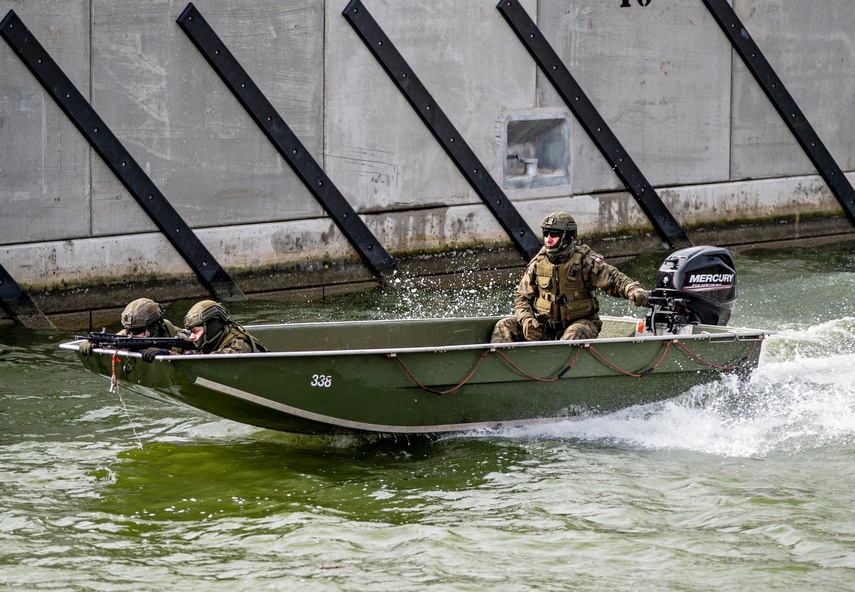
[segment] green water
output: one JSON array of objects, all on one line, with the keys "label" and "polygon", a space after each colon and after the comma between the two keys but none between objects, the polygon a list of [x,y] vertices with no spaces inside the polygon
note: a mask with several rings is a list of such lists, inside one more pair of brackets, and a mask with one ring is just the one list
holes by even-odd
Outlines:
[{"label": "green water", "polygon": [[[759,369],[746,383],[730,378],[697,388],[670,402],[625,410],[611,415],[535,428],[467,434],[438,441],[300,437],[256,429],[129,394],[117,398],[102,380],[81,370],[73,355],[56,347],[71,334],[0,329],[0,590],[169,590],[174,591],[229,590],[854,590],[855,581],[855,244],[817,249],[735,254],[741,293],[731,324],[778,330],[765,344]],[[393,289],[302,306],[256,301],[231,307],[234,318],[243,323],[328,319],[506,313],[510,308],[510,285],[454,293],[402,281]],[[662,256],[650,255],[621,267],[651,286]],[[603,297],[607,314],[638,314],[623,303]],[[167,316],[178,322],[190,303],[171,305]]]}]

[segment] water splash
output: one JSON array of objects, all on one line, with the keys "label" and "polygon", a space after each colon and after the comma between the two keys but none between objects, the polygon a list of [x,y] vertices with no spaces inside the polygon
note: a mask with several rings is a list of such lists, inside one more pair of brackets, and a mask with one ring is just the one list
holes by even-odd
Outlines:
[{"label": "water splash", "polygon": [[679,449],[732,457],[761,457],[774,452],[792,453],[834,444],[850,445],[855,443],[855,319],[846,317],[801,330],[789,330],[775,335],[766,342],[760,366],[747,380],[728,375],[719,381],[695,387],[680,397],[664,402],[634,407],[607,415],[543,426],[501,431],[500,437],[571,440],[633,446],[650,449]]},{"label": "water splash", "polygon": [[780,331],[771,337],[764,345],[761,357],[761,365],[768,362],[774,362],[826,357],[832,355],[852,355],[855,351],[855,317],[845,317],[810,326],[790,328]]},{"label": "water splash", "polygon": [[[410,278],[398,272],[390,284],[381,291],[381,301],[376,308],[379,318],[442,318],[512,314],[512,290],[503,293],[496,284],[494,279],[483,279],[483,285],[476,287],[442,287],[441,282],[435,278]],[[475,274],[471,271],[462,271],[457,279],[462,286],[472,286],[478,284],[477,278],[469,277]]]}]

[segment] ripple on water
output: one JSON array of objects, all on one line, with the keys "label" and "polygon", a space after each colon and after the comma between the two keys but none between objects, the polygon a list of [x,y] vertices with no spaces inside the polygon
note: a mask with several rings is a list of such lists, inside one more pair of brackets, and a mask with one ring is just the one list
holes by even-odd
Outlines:
[{"label": "ripple on water", "polygon": [[[855,562],[855,491],[849,478],[855,458],[855,399],[852,363],[855,323],[847,311],[855,275],[831,263],[852,258],[850,246],[833,256],[796,252],[771,258],[737,255],[741,294],[733,323],[780,330],[764,344],[760,367],[747,381],[729,377],[696,388],[671,401],[535,428],[477,432],[431,441],[371,438],[306,438],[247,427],[127,393],[124,403],[80,367],[73,355],[58,351],[51,333],[4,332],[0,352],[0,423],[0,470],[0,586],[5,590],[343,590],[459,589],[544,590],[850,590]],[[502,314],[510,310],[512,285],[476,290],[440,290],[402,278],[399,286],[318,304],[237,303],[233,312],[244,322]],[[624,303],[604,298],[604,311],[626,315]],[[661,257],[639,269],[650,282]],[[179,321],[187,302],[167,310]]]}]

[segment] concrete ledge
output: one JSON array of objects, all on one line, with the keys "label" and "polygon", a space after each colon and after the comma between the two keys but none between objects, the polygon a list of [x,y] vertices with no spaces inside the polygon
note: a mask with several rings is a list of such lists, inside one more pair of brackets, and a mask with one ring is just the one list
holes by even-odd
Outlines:
[{"label": "concrete ledge", "polygon": [[[86,238],[0,247],[0,259],[37,305],[59,327],[99,326],[104,318],[112,322],[125,303],[144,294],[163,303],[202,298],[208,295],[180,256],[159,232],[134,235]],[[693,244],[712,244],[736,249],[814,244],[854,239],[855,230],[818,176],[660,189],[660,194],[683,225]],[[378,287],[378,283],[328,217],[308,220],[199,229],[197,234],[249,297],[297,301],[317,300]],[[457,285],[465,287],[501,283],[512,286],[527,261],[506,241],[502,242],[503,232],[482,204],[363,215],[368,226],[396,259],[401,277],[418,278],[437,286]],[[615,263],[647,252],[667,250],[631,197],[626,193],[519,201],[516,205],[532,228],[537,228],[544,213],[562,208],[573,213],[580,227],[580,238]],[[9,322],[8,315],[1,314],[0,322]]]},{"label": "concrete ledge", "polygon": [[[104,326],[114,326],[124,304],[144,294],[166,305],[175,301],[200,299],[208,296],[193,276],[178,276],[150,277],[77,286],[59,286],[30,292],[32,298],[58,328],[69,330],[98,330]],[[471,248],[398,256],[400,276],[415,279],[417,285],[439,288],[458,287],[465,289],[487,286],[504,286],[512,290],[526,263],[512,247],[507,246],[482,249]],[[241,271],[232,274],[238,284],[248,289],[249,298],[292,302],[318,301],[346,294],[374,289],[381,285],[357,262],[331,264],[316,261],[316,267],[311,265]],[[693,228],[690,233],[695,244],[712,244],[736,250],[762,248],[786,248],[798,246],[818,246],[855,239],[855,232],[843,215],[803,219],[795,217]],[[616,236],[589,236],[582,239],[614,263],[625,261],[645,252],[666,252],[657,237],[644,233]],[[5,313],[0,312],[0,325],[13,323]]]}]

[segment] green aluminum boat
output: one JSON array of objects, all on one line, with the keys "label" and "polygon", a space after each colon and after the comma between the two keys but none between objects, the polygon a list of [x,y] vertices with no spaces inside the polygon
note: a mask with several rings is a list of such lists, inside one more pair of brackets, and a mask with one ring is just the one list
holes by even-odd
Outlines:
[{"label": "green aluminum boat", "polygon": [[[312,434],[372,432],[407,434],[432,434],[557,421],[667,399],[683,393],[695,385],[716,380],[723,372],[752,370],[757,364],[765,331],[696,325],[683,335],[637,335],[638,319],[604,318],[603,336],[595,340],[486,344],[497,317],[262,325],[245,327],[272,349],[268,353],[160,356],[152,363],[143,362],[137,352],[96,348],[93,356],[79,356],[86,368],[109,379],[116,378],[118,388],[160,399],[183,403],[227,419],[281,431]],[[77,351],[80,340],[60,345]]]},{"label": "green aluminum boat", "polygon": [[[85,368],[110,380],[116,388],[187,405],[230,420],[281,431],[308,434],[376,433],[397,434],[437,434],[561,421],[672,398],[699,384],[717,380],[724,372],[749,372],[757,366],[766,330],[725,327],[735,295],[735,275],[708,267],[692,276],[683,268],[692,256],[666,260],[651,296],[652,308],[645,319],[606,317],[600,337],[592,340],[490,344],[489,339],[497,317],[413,319],[257,325],[244,327],[271,350],[265,353],[158,356],[152,363],[144,362],[138,352],[95,347],[93,356],[78,355]],[[81,340],[60,344],[63,349],[78,350]]]}]

